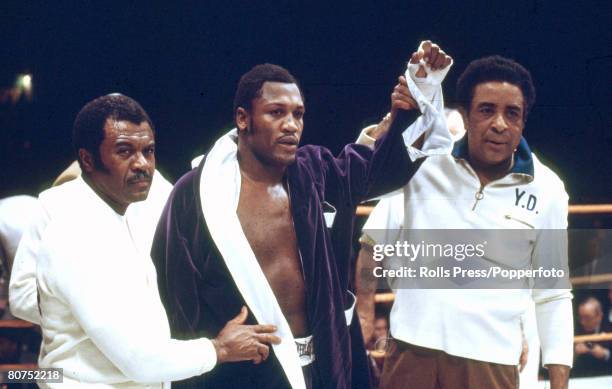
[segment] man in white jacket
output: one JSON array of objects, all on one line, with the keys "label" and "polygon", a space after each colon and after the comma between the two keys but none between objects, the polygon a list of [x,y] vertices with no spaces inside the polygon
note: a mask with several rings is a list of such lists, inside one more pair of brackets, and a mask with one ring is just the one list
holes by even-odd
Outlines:
[{"label": "man in white jacket", "polygon": [[[502,254],[518,263],[525,263],[536,267],[548,263],[567,264],[566,238],[568,197],[561,180],[532,154],[522,135],[528,113],[535,100],[535,90],[529,72],[516,62],[499,56],[492,56],[473,61],[459,78],[457,90],[468,135],[454,144],[452,155],[430,156],[404,189],[404,196],[385,203],[387,207],[377,209],[364,228],[362,243],[373,254],[372,247],[400,240],[398,229],[406,229],[418,234],[417,230],[448,229],[476,230],[495,234],[494,230],[523,230],[517,234],[505,232],[513,239],[513,246]],[[391,334],[394,340],[386,358],[381,381],[381,388],[513,388],[518,386],[516,368],[521,352],[521,318],[529,308],[529,298],[535,302],[538,329],[542,347],[542,361],[549,371],[552,389],[566,388],[572,359],[572,323],[571,294],[569,289],[483,289],[479,290],[411,289],[392,283],[397,296],[391,313]],[[358,265],[358,300],[373,298],[373,283],[367,281],[377,264],[361,255]],[[546,230],[559,230],[552,245],[545,245]],[[374,229],[386,229],[382,235],[374,233]],[[522,241],[515,239],[520,233],[525,237]]]},{"label": "man in white jacket", "polygon": [[[146,202],[155,170],[155,142],[152,122],[139,104],[125,95],[113,94],[98,98],[87,104],[78,114],[74,124],[73,142],[83,176],[48,191],[40,198],[47,213],[40,224],[39,239],[34,247],[39,316],[31,313],[26,318],[39,319],[44,334],[39,363],[41,367],[63,368],[63,383],[87,385],[101,384],[105,387],[161,387],[163,382],[181,379],[205,373],[221,362],[244,360],[252,360],[257,364],[269,354],[268,344],[278,342],[274,326],[244,326],[247,315],[245,307],[213,340],[204,338],[187,341],[171,339],[167,318],[159,297],[155,273],[149,254],[150,241],[163,198]],[[17,313],[21,306],[11,298],[12,309]]]},{"label": "man in white jacket", "polygon": [[[14,244],[13,252],[9,262],[13,270],[10,274],[10,310],[13,315],[24,320],[40,325],[40,314],[38,309],[36,276],[38,251],[43,234],[54,215],[62,215],[72,208],[71,188],[75,187],[73,183],[67,186],[56,187],[82,177],[78,162],[74,161],[55,181],[52,188],[45,190],[39,194],[38,199],[32,197],[27,212],[27,217],[20,221],[22,233]],[[151,186],[146,200],[141,201],[130,204],[126,211],[127,218],[132,225],[136,241],[141,248],[141,252],[149,252],[153,235],[161,212],[172,188],[172,184],[166,180],[159,171],[155,170],[153,176]]]}]

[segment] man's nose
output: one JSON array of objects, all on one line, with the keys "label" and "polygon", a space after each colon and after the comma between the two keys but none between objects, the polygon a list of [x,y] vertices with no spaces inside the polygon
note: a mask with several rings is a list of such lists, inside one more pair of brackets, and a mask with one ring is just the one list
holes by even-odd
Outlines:
[{"label": "man's nose", "polygon": [[505,131],[508,127],[508,125],[502,114],[497,114],[494,119],[494,120],[492,124],[492,129],[497,132],[501,132]]},{"label": "man's nose", "polygon": [[298,131],[299,129],[299,125],[297,120],[292,114],[288,115],[287,116],[283,123],[283,131],[288,132],[294,133]]},{"label": "man's nose", "polygon": [[132,169],[135,170],[142,170],[148,172],[151,170],[152,161],[151,161],[141,152],[139,152],[135,154],[133,163],[132,164]]}]

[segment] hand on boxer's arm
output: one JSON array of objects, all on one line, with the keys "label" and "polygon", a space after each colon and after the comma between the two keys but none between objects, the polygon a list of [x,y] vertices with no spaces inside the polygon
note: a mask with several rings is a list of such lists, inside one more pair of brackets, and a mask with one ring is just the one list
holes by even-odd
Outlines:
[{"label": "hand on boxer's arm", "polygon": [[246,307],[242,307],[241,312],[233,319],[229,321],[212,342],[215,348],[218,363],[251,360],[257,364],[267,359],[269,355],[269,344],[280,344],[281,338],[272,334],[278,329],[273,325],[244,325],[248,315],[248,311]]},{"label": "hand on boxer's arm", "polygon": [[[416,102],[412,97],[408,89],[406,80],[404,76],[400,76],[398,79],[398,84],[395,86],[391,95],[391,111],[376,125],[374,125],[364,128],[357,142],[361,144],[373,145],[375,141],[387,133],[398,109],[410,110],[419,108]],[[371,138],[366,140],[365,136]]]},{"label": "hand on boxer's arm", "polygon": [[398,84],[395,86],[391,95],[391,111],[376,125],[369,126],[363,129],[356,143],[366,145],[373,147],[375,141],[387,133],[399,109],[410,110],[418,108],[416,101],[412,97],[408,88],[406,80],[404,76],[400,76],[398,79]]},{"label": "hand on boxer's arm", "polygon": [[390,119],[387,125],[387,130],[396,115],[398,110],[407,110],[418,109],[418,105],[412,96],[408,88],[406,79],[403,75],[398,78],[398,84],[396,84],[391,95],[391,104]]}]

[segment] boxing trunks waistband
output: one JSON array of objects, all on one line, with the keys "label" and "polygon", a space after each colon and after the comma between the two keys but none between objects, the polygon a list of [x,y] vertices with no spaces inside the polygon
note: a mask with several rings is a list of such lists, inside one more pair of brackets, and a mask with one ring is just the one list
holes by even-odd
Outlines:
[{"label": "boxing trunks waistband", "polygon": [[312,363],[315,359],[313,339],[312,335],[306,337],[300,338],[294,338],[296,345],[297,350],[300,361],[300,365],[303,367],[308,365]]}]

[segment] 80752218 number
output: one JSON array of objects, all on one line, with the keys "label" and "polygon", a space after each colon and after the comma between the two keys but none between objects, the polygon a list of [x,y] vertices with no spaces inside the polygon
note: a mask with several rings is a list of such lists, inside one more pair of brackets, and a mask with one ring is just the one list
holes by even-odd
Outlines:
[{"label": "80752218 number", "polygon": [[53,368],[37,368],[33,369],[9,369],[0,371],[0,383],[59,383],[63,383],[63,369]]}]

